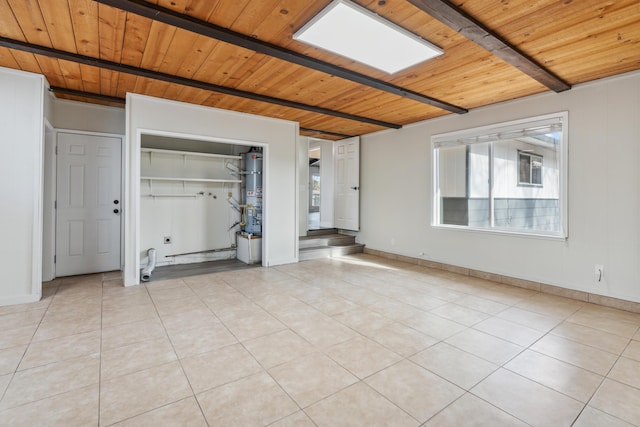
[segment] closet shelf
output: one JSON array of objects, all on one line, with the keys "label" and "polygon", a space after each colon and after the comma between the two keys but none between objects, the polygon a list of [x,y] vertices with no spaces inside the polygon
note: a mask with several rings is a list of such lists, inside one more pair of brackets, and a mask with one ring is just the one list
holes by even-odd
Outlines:
[{"label": "closet shelf", "polygon": [[165,177],[147,176],[143,176],[139,179],[143,180],[156,181],[169,181],[192,182],[199,182],[222,183],[241,183],[241,180],[233,179],[213,179],[195,178],[173,177]]},{"label": "closet shelf", "polygon": [[228,159],[233,159],[240,160],[242,156],[232,155],[228,155],[209,153],[205,153],[185,151],[170,150],[164,149],[141,148],[141,152],[154,153],[158,153],[176,155],[181,155],[199,157],[206,157]]}]

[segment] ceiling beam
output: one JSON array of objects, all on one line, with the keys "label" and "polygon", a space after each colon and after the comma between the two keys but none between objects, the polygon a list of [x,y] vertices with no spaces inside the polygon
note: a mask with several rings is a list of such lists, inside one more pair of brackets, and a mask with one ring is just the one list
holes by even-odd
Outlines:
[{"label": "ceiling beam", "polygon": [[538,63],[532,58],[520,51],[514,46],[480,22],[447,0],[407,0],[412,4],[456,31],[531,77],[555,92],[561,92],[572,88],[569,84]]},{"label": "ceiling beam", "polygon": [[313,129],[308,128],[300,127],[300,131],[311,133],[315,135],[324,135],[333,136],[341,138],[348,138],[353,136],[355,135],[348,135],[340,133],[325,131]]},{"label": "ceiling beam", "polygon": [[249,92],[173,75],[90,57],[2,37],[0,37],[0,46],[54,58],[124,73],[200,89],[244,98],[312,112],[351,120],[388,128],[400,129],[402,125],[351,114],[297,102]]},{"label": "ceiling beam", "polygon": [[406,89],[378,79],[343,68],[334,65],[270,43],[206,22],[142,0],[94,0],[100,3],[198,34],[215,39],[283,60],[345,79],[399,96],[423,103],[458,114],[467,113],[467,109]]},{"label": "ceiling beam", "polygon": [[[63,94],[72,96],[92,99],[125,105],[127,99],[118,97],[77,90],[54,86],[50,86],[49,91],[59,94]],[[340,133],[332,132],[309,128],[300,127],[300,131],[321,135],[325,135],[334,136],[342,138],[347,138],[353,136]]]},{"label": "ceiling beam", "polygon": [[59,94],[61,94],[98,100],[125,105],[127,99],[118,97],[76,90],[60,87],[52,86],[49,87],[49,91]]}]

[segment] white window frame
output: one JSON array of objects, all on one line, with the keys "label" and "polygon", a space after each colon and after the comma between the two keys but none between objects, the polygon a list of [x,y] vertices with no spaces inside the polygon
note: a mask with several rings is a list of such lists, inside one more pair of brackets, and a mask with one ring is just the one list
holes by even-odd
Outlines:
[{"label": "white window frame", "polygon": [[[432,201],[431,226],[435,228],[497,234],[515,235],[535,238],[568,239],[568,177],[569,127],[568,112],[564,111],[550,114],[456,131],[433,135],[431,139],[432,169]],[[562,125],[562,134],[557,153],[559,169],[559,186],[560,230],[556,232],[546,232],[539,230],[526,231],[492,227],[474,227],[462,225],[441,224],[441,199],[439,189],[439,165],[438,148],[457,145],[465,145],[465,141],[484,142],[490,140],[492,135],[497,135],[509,132],[533,128],[542,125],[547,125],[554,122]]]}]

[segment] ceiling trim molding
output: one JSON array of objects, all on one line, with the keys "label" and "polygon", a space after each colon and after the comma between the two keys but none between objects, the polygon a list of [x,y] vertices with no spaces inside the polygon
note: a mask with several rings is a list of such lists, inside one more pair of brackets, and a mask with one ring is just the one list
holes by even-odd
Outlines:
[{"label": "ceiling trim molding", "polygon": [[399,96],[423,103],[448,111],[459,114],[468,113],[467,109],[397,86],[379,79],[374,78],[343,68],[334,65],[264,41],[185,15],[142,0],[93,0],[100,3],[198,34],[248,49],[260,53],[345,79]]},{"label": "ceiling trim molding", "polygon": [[429,15],[445,24],[477,44],[555,92],[570,90],[572,86],[538,63],[532,58],[520,51],[514,46],[480,22],[447,0],[407,0],[411,3]]},{"label": "ceiling trim molding", "polygon": [[278,105],[351,120],[388,128],[399,129],[402,125],[333,110],[306,104],[235,89],[200,81],[136,67],[81,55],[11,39],[0,36],[0,46],[28,52],[35,54],[78,63],[82,64],[138,76],[201,89]]}]

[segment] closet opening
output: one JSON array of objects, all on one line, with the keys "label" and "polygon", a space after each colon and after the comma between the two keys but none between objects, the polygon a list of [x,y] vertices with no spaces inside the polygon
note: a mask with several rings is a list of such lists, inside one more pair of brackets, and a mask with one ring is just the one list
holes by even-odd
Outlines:
[{"label": "closet opening", "polygon": [[151,134],[142,134],[140,158],[140,239],[141,281],[154,281],[261,266],[262,258],[263,216],[263,147]]}]

